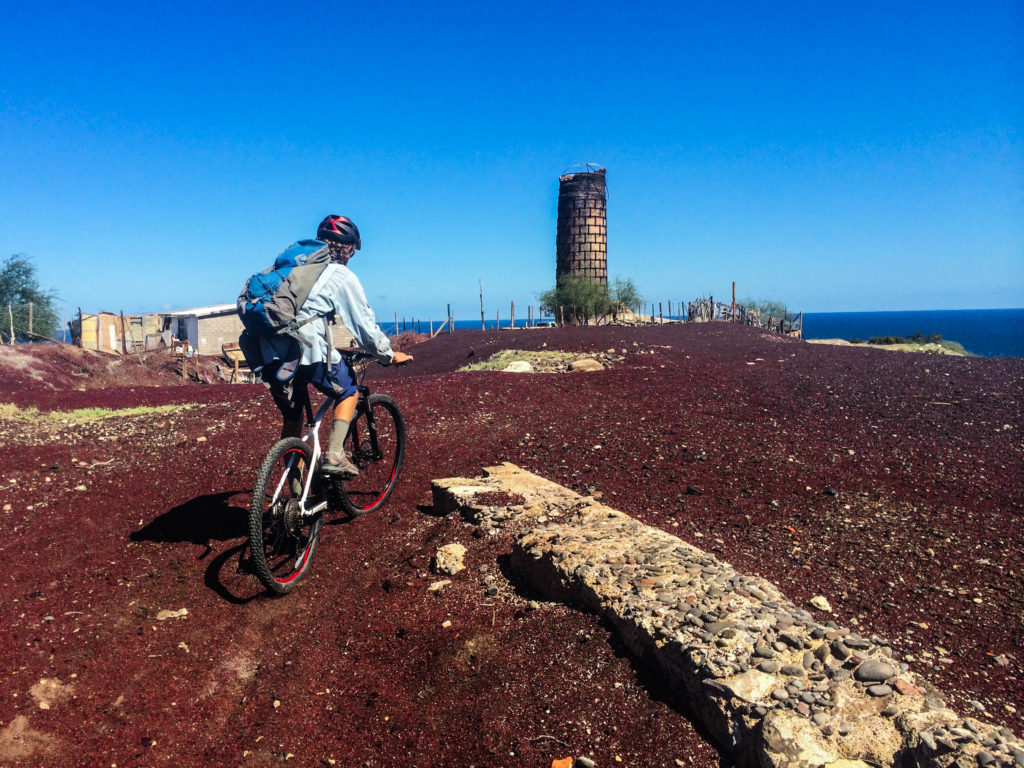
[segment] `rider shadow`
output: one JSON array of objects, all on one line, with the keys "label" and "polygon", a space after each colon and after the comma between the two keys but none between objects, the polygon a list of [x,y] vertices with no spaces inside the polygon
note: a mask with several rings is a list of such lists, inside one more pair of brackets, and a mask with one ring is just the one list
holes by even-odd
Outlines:
[{"label": "rider shadow", "polygon": [[[247,535],[248,511],[244,506],[231,503],[231,499],[248,491],[231,490],[199,496],[171,509],[153,520],[143,528],[130,534],[130,540],[160,543],[190,543],[207,547],[196,559],[203,560],[213,552],[213,542],[231,542]],[[244,541],[221,552],[210,561],[204,573],[204,584],[227,601],[240,605],[259,596],[263,593],[247,566],[248,542]]]},{"label": "rider shadow", "polygon": [[205,551],[196,558],[205,559],[212,551],[211,541],[228,541],[246,535],[248,523],[248,510],[230,503],[230,499],[246,491],[231,490],[196,497],[176,507],[157,517],[141,529],[130,534],[131,541],[147,541],[159,543],[177,543],[186,542],[207,547]]}]

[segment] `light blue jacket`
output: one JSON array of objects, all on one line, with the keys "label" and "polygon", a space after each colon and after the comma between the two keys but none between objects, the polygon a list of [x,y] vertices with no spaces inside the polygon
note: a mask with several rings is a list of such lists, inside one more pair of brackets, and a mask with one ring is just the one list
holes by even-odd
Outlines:
[{"label": "light blue jacket", "polygon": [[[392,361],[393,353],[389,340],[378,326],[373,311],[368,304],[364,291],[356,275],[345,266],[331,262],[313,285],[308,297],[296,315],[296,323],[303,323],[306,319],[323,317],[333,313],[337,321],[350,331],[359,347],[374,354],[378,361],[386,364]],[[322,320],[314,319],[301,325],[297,333],[307,343],[301,343],[301,365],[323,362],[334,364],[340,360],[340,355],[328,341]],[[285,335],[259,339],[264,360],[286,360],[291,337]]]}]

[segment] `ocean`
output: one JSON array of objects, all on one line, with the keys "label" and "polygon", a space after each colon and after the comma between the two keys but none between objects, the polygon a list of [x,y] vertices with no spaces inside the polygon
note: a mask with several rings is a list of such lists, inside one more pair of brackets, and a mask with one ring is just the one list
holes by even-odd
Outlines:
[{"label": "ocean", "polygon": [[878,336],[904,336],[919,332],[925,335],[938,333],[946,340],[958,342],[971,354],[988,357],[1024,357],[1024,309],[996,309],[992,310],[944,310],[876,312],[804,313],[804,337],[810,339],[833,338],[866,340]]},{"label": "ocean", "polygon": [[[992,310],[947,310],[868,312],[804,313],[804,336],[810,339],[833,338],[866,340],[875,336],[905,336],[919,332],[925,335],[940,334],[946,340],[958,342],[971,354],[988,357],[1024,357],[1024,309],[996,309]],[[480,320],[456,320],[455,329],[480,329]],[[516,327],[524,327],[526,318],[516,318]],[[486,321],[486,328],[493,329],[496,321],[492,318]],[[382,323],[385,330],[390,333],[394,323]],[[503,317],[500,327],[507,328],[510,321]],[[411,322],[404,326],[411,331],[416,329]],[[423,332],[427,331],[427,322],[420,324]]]}]

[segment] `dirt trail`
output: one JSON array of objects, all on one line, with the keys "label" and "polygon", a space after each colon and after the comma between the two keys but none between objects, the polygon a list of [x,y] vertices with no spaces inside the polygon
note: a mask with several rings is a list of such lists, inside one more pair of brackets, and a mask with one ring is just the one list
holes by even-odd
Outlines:
[{"label": "dirt trail", "polygon": [[[505,543],[429,511],[430,479],[474,473],[506,459],[692,541],[745,571],[766,576],[799,602],[825,594],[839,623],[887,637],[965,712],[977,700],[982,718],[1022,730],[1024,613],[1020,600],[1024,361],[894,355],[872,350],[808,345],[717,324],[700,327],[461,332],[418,346],[413,367],[376,372],[374,386],[400,401],[411,431],[407,467],[394,498],[380,514],[327,525],[311,577],[292,596],[275,600],[261,595],[254,578],[236,568],[244,542],[247,488],[276,431],[274,408],[260,386],[146,386],[115,370],[107,388],[80,391],[51,371],[52,390],[0,357],[0,391],[5,402],[53,408],[189,403],[195,407],[87,423],[0,419],[6,450],[0,466],[0,553],[7,596],[0,606],[0,640],[7,649],[0,713],[0,765],[271,764],[288,758],[298,765],[546,765],[566,755],[591,755],[598,765],[715,766],[719,759],[655,679],[633,666],[610,632],[587,614],[534,599],[503,577]],[[615,351],[625,359],[610,371],[567,374],[455,373],[463,363],[501,348]],[[466,544],[468,568],[437,593],[428,563],[437,547],[455,541]],[[43,707],[30,691],[43,680],[57,680],[70,694]],[[184,618],[157,618],[185,607]]]}]

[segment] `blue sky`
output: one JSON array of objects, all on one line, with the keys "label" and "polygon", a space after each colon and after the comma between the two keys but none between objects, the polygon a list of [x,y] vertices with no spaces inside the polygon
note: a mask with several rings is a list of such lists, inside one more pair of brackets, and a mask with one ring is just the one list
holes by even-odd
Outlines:
[{"label": "blue sky", "polygon": [[202,3],[17,3],[0,0],[0,259],[21,252],[34,259],[42,283],[57,291],[66,310],[154,311],[233,301],[244,279],[331,212],[350,215],[362,230],[364,247],[352,264],[378,314],[441,318],[449,301],[460,319],[479,317],[478,280],[482,280],[488,318],[516,301],[518,314],[553,282],[558,175],[573,163],[594,162],[608,167],[609,273],[634,279],[646,300],[675,301],[728,293],[784,300],[792,310],[829,311],[1019,307],[1024,305],[1024,9],[1020,1],[879,3],[747,2]]}]

